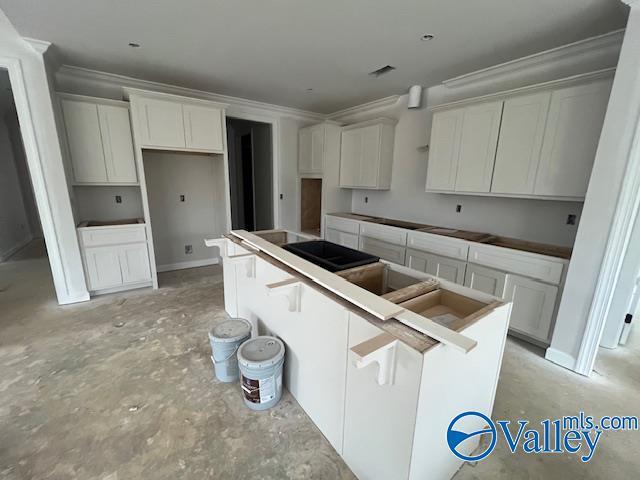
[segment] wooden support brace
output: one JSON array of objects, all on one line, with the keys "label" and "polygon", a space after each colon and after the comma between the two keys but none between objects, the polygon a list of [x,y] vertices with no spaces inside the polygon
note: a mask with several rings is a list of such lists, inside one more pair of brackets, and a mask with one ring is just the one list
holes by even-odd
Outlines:
[{"label": "wooden support brace", "polygon": [[355,367],[359,369],[363,368],[373,363],[378,363],[378,368],[377,383],[380,385],[393,385],[395,373],[396,354],[398,341],[395,337],[387,333],[383,333],[377,336],[359,344],[351,348],[356,357]]},{"label": "wooden support brace", "polygon": [[228,255],[228,240],[222,236],[221,238],[205,239],[204,242],[207,247],[218,247],[221,258],[226,258]]},{"label": "wooden support brace", "polygon": [[247,278],[255,278],[255,274],[256,256],[252,253],[244,254],[227,256],[226,259],[229,263],[234,264],[244,264],[246,268],[246,274]]},{"label": "wooden support brace", "polygon": [[302,285],[300,281],[293,277],[277,282],[266,285],[267,293],[268,296],[276,296],[280,295],[284,296],[288,299],[289,305],[288,311],[293,312],[301,312],[301,301]]}]

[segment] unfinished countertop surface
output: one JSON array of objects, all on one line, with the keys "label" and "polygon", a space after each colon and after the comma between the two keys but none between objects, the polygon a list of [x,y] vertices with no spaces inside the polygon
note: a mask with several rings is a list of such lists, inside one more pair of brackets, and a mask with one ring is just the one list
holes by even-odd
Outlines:
[{"label": "unfinished countertop surface", "polygon": [[349,219],[391,226],[433,234],[451,237],[473,242],[491,245],[566,259],[570,259],[572,252],[572,248],[552,245],[494,235],[490,233],[476,232],[404,221],[380,217],[370,216],[345,212],[329,213],[329,215]]}]

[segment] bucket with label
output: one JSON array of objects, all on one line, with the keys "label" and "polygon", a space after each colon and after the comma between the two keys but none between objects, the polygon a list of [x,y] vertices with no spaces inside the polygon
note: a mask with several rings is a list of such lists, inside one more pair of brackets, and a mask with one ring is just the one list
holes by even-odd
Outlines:
[{"label": "bucket with label", "polygon": [[252,410],[265,410],[275,405],[279,400],[282,394],[282,376],[285,351],[285,347],[282,341],[274,337],[268,336],[259,336],[242,344],[239,349],[237,354],[240,373],[241,386],[245,404]]},{"label": "bucket with label", "polygon": [[241,319],[231,319],[223,322],[212,329],[209,333],[209,337],[212,350],[212,359],[214,366],[216,377],[223,382],[233,382],[238,380],[239,376],[239,372],[237,360],[237,352],[241,344],[250,338],[251,334],[251,325],[247,320]]}]

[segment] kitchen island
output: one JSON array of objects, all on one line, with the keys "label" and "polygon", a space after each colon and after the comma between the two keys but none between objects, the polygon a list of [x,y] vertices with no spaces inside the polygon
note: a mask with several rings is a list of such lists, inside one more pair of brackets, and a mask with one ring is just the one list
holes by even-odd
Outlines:
[{"label": "kitchen island", "polygon": [[[285,385],[335,449],[359,478],[402,479],[451,478],[463,462],[448,449],[446,434],[449,422],[460,413],[471,410],[491,416],[509,319],[511,305],[486,294],[398,265],[383,261],[332,273],[280,247],[291,234],[283,231],[254,232],[232,231],[226,238],[207,240],[206,245],[219,248],[223,259],[225,308],[229,315],[249,319],[261,334],[274,334],[286,343]],[[476,436],[460,444],[459,453],[470,454],[481,440]],[[485,426],[470,420],[466,426],[471,431]]]}]

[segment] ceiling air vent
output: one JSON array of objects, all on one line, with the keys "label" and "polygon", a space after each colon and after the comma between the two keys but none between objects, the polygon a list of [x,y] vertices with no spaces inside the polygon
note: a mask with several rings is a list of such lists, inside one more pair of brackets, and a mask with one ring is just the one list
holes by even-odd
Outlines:
[{"label": "ceiling air vent", "polygon": [[369,73],[368,75],[375,77],[379,77],[396,69],[396,68],[390,65],[386,65],[386,66],[380,68]]}]

